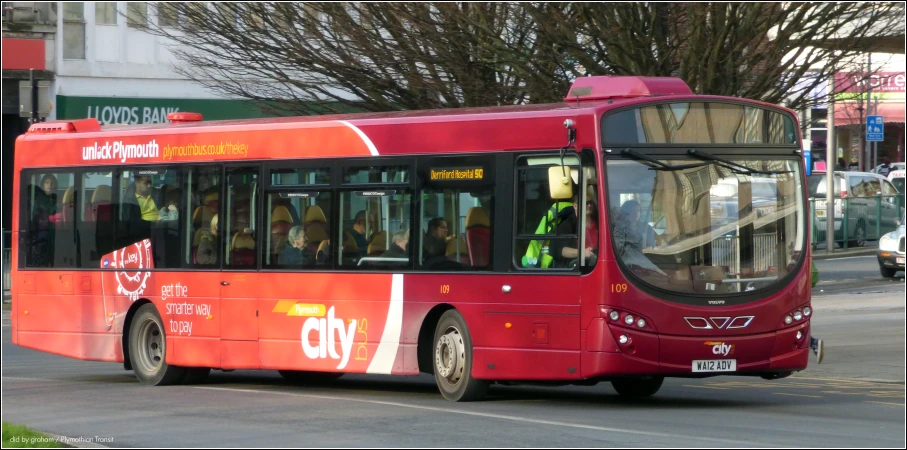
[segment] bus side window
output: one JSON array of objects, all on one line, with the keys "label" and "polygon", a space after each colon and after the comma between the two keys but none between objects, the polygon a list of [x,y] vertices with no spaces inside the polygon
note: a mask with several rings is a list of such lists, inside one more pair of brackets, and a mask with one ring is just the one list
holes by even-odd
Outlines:
[{"label": "bus side window", "polygon": [[255,215],[258,190],[258,167],[248,168],[231,169],[227,171],[227,196],[225,204],[225,216],[219,226],[226,242],[225,266],[252,268],[256,267],[257,245],[253,228],[256,224]]},{"label": "bus side window", "polygon": [[331,249],[335,257],[339,257],[341,266],[362,270],[404,270],[412,267],[413,250],[418,242],[414,232],[410,228],[412,209],[412,195],[404,188],[397,188],[392,190],[372,192],[364,191],[342,192],[340,197],[341,217],[342,222],[335,237],[341,244],[339,248]]},{"label": "bus side window", "polygon": [[157,166],[117,170],[119,185],[117,220],[115,232],[115,250],[146,240],[150,243],[154,263],[146,268],[179,268],[179,241],[180,229],[178,220],[180,215],[180,170]]},{"label": "bus side window", "polygon": [[[333,263],[330,234],[331,226],[331,192],[327,190],[317,191],[288,191],[268,193],[265,203],[265,210],[270,212],[266,214],[265,223],[270,225],[263,235],[267,242],[263,254],[265,267],[277,269],[293,270],[319,268],[330,269]],[[301,219],[297,221],[293,219],[291,210],[302,211]]]},{"label": "bus side window", "polygon": [[74,188],[75,174],[70,171],[56,171],[54,172],[35,172],[26,178],[25,200],[27,223],[24,231],[26,236],[25,267],[70,268],[77,268],[74,217],[74,211],[77,206]]},{"label": "bus side window", "polygon": [[187,213],[184,220],[178,221],[183,231],[183,243],[184,263],[189,267],[198,267],[207,268],[216,267],[221,263],[218,257],[221,237],[224,233],[219,232],[218,228],[220,204],[221,172],[220,167],[210,166],[203,167],[191,167],[184,169],[183,176],[184,189],[182,195],[183,201],[186,206],[183,210]]},{"label": "bus side window", "polygon": [[[517,231],[514,244],[514,261],[517,267],[523,269],[573,269],[579,262],[579,255],[565,256],[577,251],[578,241],[576,228],[567,225],[578,223],[571,199],[552,200],[549,193],[548,168],[557,163],[560,158],[523,158],[522,166],[517,168],[517,181],[516,209]],[[581,197],[579,186],[574,184],[574,195]]]},{"label": "bus side window", "polygon": [[112,252],[116,249],[115,245],[113,211],[114,206],[111,197],[113,181],[113,171],[104,172],[87,172],[82,174],[81,191],[78,196],[81,206],[77,209],[81,264],[81,268],[96,268],[101,267],[102,257]]},{"label": "bus side window", "polygon": [[442,189],[433,189],[427,188],[422,190],[421,196],[422,202],[421,233],[416,241],[422,269],[434,271],[479,270],[491,270],[491,239],[492,188],[480,188],[476,190]]}]

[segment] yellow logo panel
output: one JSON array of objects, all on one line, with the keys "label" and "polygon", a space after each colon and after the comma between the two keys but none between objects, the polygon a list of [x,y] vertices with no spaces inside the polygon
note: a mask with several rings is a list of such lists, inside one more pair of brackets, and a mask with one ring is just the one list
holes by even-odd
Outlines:
[{"label": "yellow logo panel", "polygon": [[316,317],[324,317],[326,314],[326,307],[322,304],[303,304],[297,303],[287,312],[287,316]]}]

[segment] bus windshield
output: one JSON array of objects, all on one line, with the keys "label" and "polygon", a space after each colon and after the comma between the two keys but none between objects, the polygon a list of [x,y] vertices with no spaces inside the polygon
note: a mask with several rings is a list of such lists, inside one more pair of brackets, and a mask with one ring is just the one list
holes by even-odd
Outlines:
[{"label": "bus windshield", "polygon": [[737,157],[722,159],[727,162],[696,159],[656,159],[658,163],[637,158],[607,161],[609,202],[612,240],[617,259],[636,278],[657,288],[685,294],[724,294],[753,291],[771,286],[796,267],[803,253],[805,234],[799,167],[796,160],[757,160]]}]

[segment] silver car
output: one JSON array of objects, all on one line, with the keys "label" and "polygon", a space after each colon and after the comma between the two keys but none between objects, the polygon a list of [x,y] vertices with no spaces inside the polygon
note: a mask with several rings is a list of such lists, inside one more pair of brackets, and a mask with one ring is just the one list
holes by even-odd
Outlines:
[{"label": "silver car", "polygon": [[[863,246],[868,236],[875,236],[877,227],[883,232],[896,228],[903,213],[896,188],[881,175],[865,172],[855,172],[835,171],[834,229],[836,242],[844,239],[844,229],[842,225],[846,215],[848,222],[847,231],[848,247]],[[826,174],[822,172],[813,172],[808,178],[809,194],[815,205],[815,226],[820,235],[824,235],[826,228]],[[878,196],[883,196],[880,203]],[[842,198],[848,199],[842,202]]]},{"label": "silver car", "polygon": [[882,237],[879,242],[879,249],[877,253],[881,276],[888,278],[894,277],[897,272],[905,270],[905,225],[907,217],[902,216],[900,225],[896,231],[887,234]]}]

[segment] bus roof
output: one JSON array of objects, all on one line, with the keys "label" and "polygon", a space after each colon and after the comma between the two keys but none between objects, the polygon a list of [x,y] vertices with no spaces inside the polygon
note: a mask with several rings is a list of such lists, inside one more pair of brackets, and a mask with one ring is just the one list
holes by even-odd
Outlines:
[{"label": "bus roof", "polygon": [[[171,123],[99,126],[95,119],[38,123],[17,139],[17,145],[29,147],[27,152],[16,152],[17,164],[28,167],[136,162],[201,162],[215,160],[271,159],[474,152],[494,150],[517,151],[561,148],[566,142],[564,119],[573,119],[578,130],[577,147],[598,148],[598,118],[610,109],[655,102],[682,101],[743,102],[775,109],[785,109],[772,105],[729,97],[697,96],[679,79],[635,77],[587,77],[577,80],[563,103],[469,108],[344,114],[212,121],[198,120],[199,116],[182,111]],[[237,145],[244,150],[230,150]],[[146,146],[154,151],[147,155]]]}]

